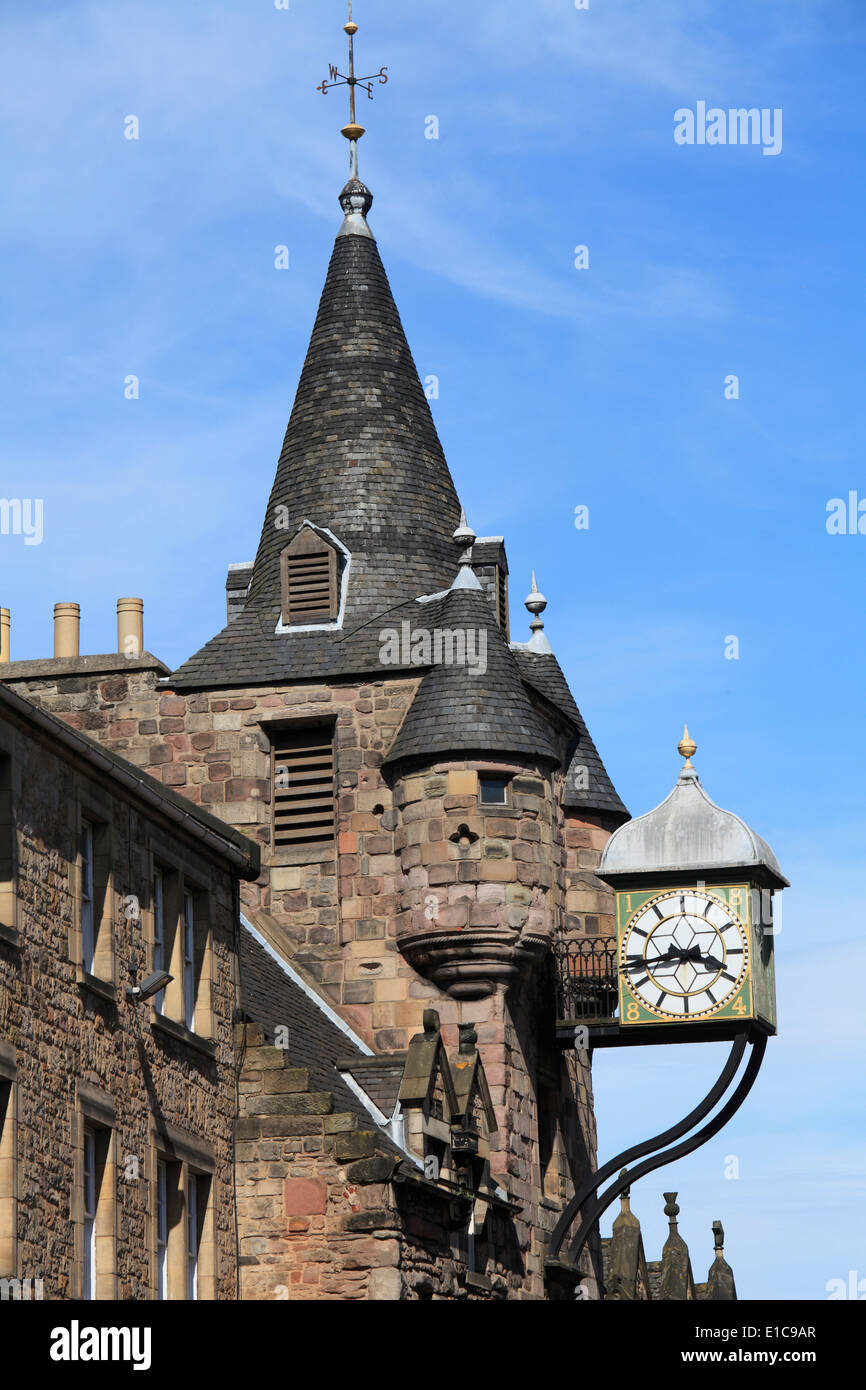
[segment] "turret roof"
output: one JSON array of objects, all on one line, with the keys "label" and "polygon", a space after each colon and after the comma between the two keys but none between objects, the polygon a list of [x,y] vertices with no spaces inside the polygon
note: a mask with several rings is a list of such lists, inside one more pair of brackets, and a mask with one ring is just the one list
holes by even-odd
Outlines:
[{"label": "turret roof", "polygon": [[[361,670],[369,664],[346,638],[361,625],[415,596],[448,588],[456,573],[456,553],[452,538],[460,513],[457,495],[376,244],[362,211],[348,211],[336,241],[266,512],[243,614],[173,673],[174,687],[241,683],[254,677],[259,683],[282,682],[316,673],[335,674],[362,658]],[[275,634],[281,607],[279,554],[304,520],[329,531],[350,556],[345,608],[340,629]],[[340,198],[349,209],[351,184]]]}]

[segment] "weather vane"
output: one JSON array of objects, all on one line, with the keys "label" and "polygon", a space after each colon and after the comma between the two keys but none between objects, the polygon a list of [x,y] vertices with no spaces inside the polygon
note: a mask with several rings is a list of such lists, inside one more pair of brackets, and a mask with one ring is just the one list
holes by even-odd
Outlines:
[{"label": "weather vane", "polygon": [[349,38],[349,76],[342,75],[336,66],[329,64],[330,80],[326,79],[316,89],[326,95],[331,88],[343,85],[349,86],[350,100],[350,121],[340,132],[352,143],[352,174],[357,176],[357,140],[363,136],[365,129],[356,122],[355,95],[355,88],[359,86],[364,89],[371,100],[373,96],[373,84],[378,81],[381,86],[388,82],[387,67],[383,66],[378,73],[363,77],[356,76],[354,68],[354,52],[353,43],[358,27],[352,20],[352,0],[349,0],[349,18],[344,30]]}]

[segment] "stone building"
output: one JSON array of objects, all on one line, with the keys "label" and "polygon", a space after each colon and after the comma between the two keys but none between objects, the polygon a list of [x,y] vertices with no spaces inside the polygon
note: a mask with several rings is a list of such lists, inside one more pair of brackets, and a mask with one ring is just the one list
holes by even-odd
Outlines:
[{"label": "stone building", "polygon": [[253,563],[229,567],[226,627],[173,673],[143,651],[140,610],[128,599],[119,604],[119,654],[79,657],[74,608],[60,605],[55,659],[6,665],[5,682],[253,840],[262,852],[262,874],[242,889],[245,917],[374,1054],[404,1053],[435,1009],[446,1054],[457,1052],[461,1025],[474,1028],[493,1106],[490,1170],[511,1205],[518,1261],[509,1276],[509,1296],[544,1298],[544,1243],[576,1181],[594,1163],[595,1137],[588,1056],[562,1051],[554,1038],[556,944],[611,931],[611,894],[592,873],[608,835],[626,817],[542,628],[544,601],[533,581],[531,637],[511,641],[507,558],[503,537],[476,538],[465,521],[367,218],[373,195],[354,178],[339,195],[343,214]]},{"label": "stone building", "polygon": [[[565,941],[612,932],[611,893],[592,873],[611,830],[627,818],[542,628],[545,601],[532,581],[529,640],[511,640],[507,553],[502,536],[477,538],[466,523],[367,218],[373,195],[354,177],[339,195],[343,213],[254,560],[228,568],[226,627],[173,673],[143,650],[140,604],[120,601],[118,654],[79,657],[75,605],[59,605],[55,658],[4,666],[7,684],[253,841],[261,852],[261,874],[241,887],[244,917],[269,947],[372,1054],[406,1057],[434,1011],[449,1067],[473,1030],[492,1105],[489,1139],[492,1211],[504,1201],[502,1251],[485,1245],[499,1296],[543,1298],[545,1241],[574,1185],[596,1161],[591,1076],[587,1053],[561,1050],[556,1040],[554,950]],[[433,1260],[429,1272],[430,1297],[448,1296],[453,1274]],[[292,1181],[310,1181],[304,1164],[290,1164],[284,1179],[288,1212]],[[413,1297],[411,1259],[399,1256],[399,1290]],[[451,1173],[452,1147],[443,1137],[439,1167]],[[247,1049],[248,1059],[274,1043],[264,1035]],[[302,1073],[288,1047],[287,1073]],[[267,1024],[266,1008],[246,1022]],[[463,1249],[471,1232],[464,1211]]]},{"label": "stone building", "polygon": [[[0,1297],[70,1298],[234,1298],[237,1285],[232,1153],[236,1085],[232,1029],[236,994],[237,880],[259,874],[259,849],[253,842],[114,753],[0,684]],[[131,996],[130,990],[161,968],[168,983],[151,998]]]}]

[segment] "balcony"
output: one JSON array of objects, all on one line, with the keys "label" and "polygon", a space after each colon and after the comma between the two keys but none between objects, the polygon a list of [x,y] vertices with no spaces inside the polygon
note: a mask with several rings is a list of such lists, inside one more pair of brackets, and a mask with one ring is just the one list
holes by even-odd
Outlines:
[{"label": "balcony", "polygon": [[616,939],[612,937],[570,939],[556,946],[555,953],[558,976],[558,992],[557,1015],[560,1024],[571,1025],[582,1024],[600,1026],[615,1023],[618,1004],[618,965]]}]

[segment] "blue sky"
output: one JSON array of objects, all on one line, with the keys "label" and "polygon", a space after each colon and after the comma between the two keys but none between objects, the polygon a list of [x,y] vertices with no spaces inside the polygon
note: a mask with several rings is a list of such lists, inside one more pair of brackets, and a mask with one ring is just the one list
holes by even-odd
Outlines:
[{"label": "blue sky", "polygon": [[[421,374],[441,379],[433,413],[475,531],[507,535],[515,637],[529,620],[520,606],[533,566],[548,600],[547,631],[616,785],[634,814],[649,809],[671,789],[684,718],[700,746],[695,762],[712,798],[742,815],[771,842],[790,880],[777,947],[780,1026],[752,1099],[716,1142],[633,1192],[651,1257],[664,1240],[661,1189],[677,1188],[700,1277],[711,1257],[710,1220],[722,1218],[741,1296],[822,1299],[828,1279],[866,1276],[862,848],[866,827],[863,707],[865,535],[827,535],[827,501],[866,490],[863,410],[864,63],[866,8],[852,0],[592,0],[587,12],[567,0],[405,6],[357,0],[359,68],[389,67],[392,81],[363,106],[362,174],[376,195],[371,218]],[[340,214],[335,200],[346,174],[344,93],[314,90],[344,51],[342,0],[207,0],[120,5],[111,0],[5,0],[0,7],[0,121],[5,132],[0,294],[2,495],[44,498],[43,544],[0,535],[0,603],[12,609],[14,658],[50,655],[53,602],[81,603],[83,651],[112,650],[117,596],[144,596],[146,646],[175,665],[222,627],[226,564],[251,559]],[[602,1158],[687,1111],[721,1065],[718,1047],[611,1052],[596,1059],[597,1107]],[[674,111],[697,105],[783,109],[783,151],[768,158],[759,147],[675,145]],[[140,117],[140,140],[123,139],[127,115]],[[575,245],[589,246],[589,270],[574,269]],[[278,244],[290,247],[290,270],[273,268]],[[574,529],[575,506],[589,506],[589,530]],[[140,377],[140,399],[123,398],[127,375]],[[740,1178],[724,1179],[725,1156],[739,1156]],[[739,376],[740,399],[724,399],[727,375]],[[426,116],[439,117],[439,140],[424,139]],[[739,659],[724,659],[727,637],[739,638]]]}]

